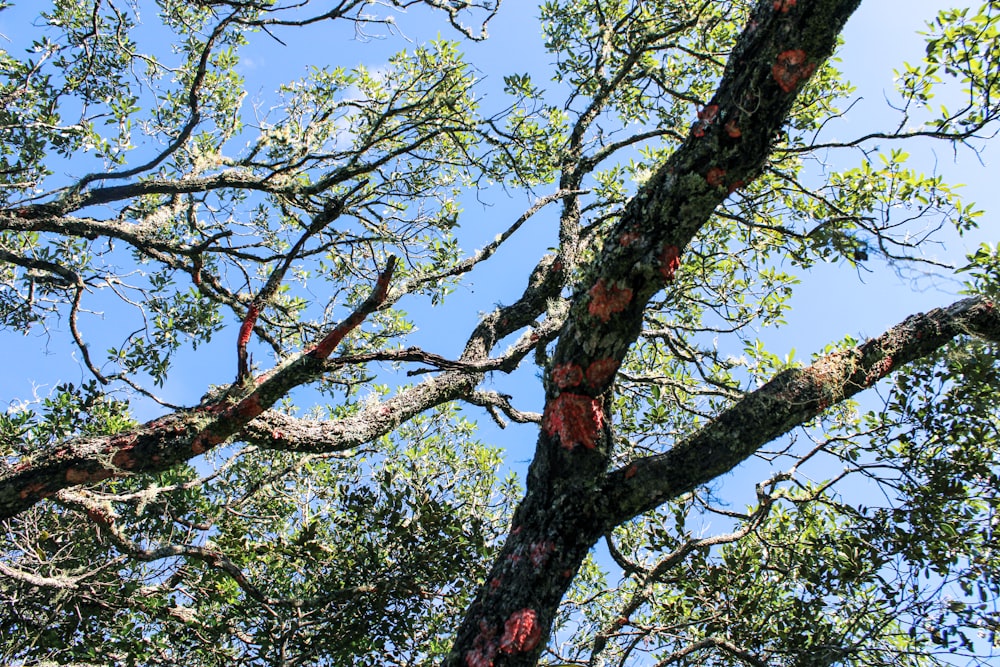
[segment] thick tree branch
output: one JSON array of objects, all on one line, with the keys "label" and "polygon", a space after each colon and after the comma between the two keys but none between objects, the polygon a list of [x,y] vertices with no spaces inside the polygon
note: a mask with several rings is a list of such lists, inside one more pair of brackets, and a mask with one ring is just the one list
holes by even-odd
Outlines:
[{"label": "thick tree branch", "polygon": [[703,429],[662,454],[638,460],[608,475],[600,491],[608,500],[605,528],[609,529],[726,473],[767,443],[814,418],[828,408],[862,391],[901,366],[926,356],[962,335],[972,335],[1000,343],[1000,314],[992,302],[982,297],[972,297],[926,313],[912,316],[879,336],[855,348],[833,353],[804,368],[786,370],[721,414]]},{"label": "thick tree branch", "polygon": [[[498,308],[484,316],[454,368],[336,422],[297,419],[267,409],[294,387],[314,380],[335,366],[351,360],[326,358],[347,333],[387,298],[390,270],[384,271],[370,297],[346,320],[329,332],[317,345],[257,378],[252,387],[208,402],[191,410],[179,411],[151,421],[131,431],[115,435],[74,438],[42,454],[13,466],[0,467],[0,519],[13,516],[61,489],[122,474],[162,471],[183,462],[236,435],[246,442],[271,449],[304,452],[332,452],[352,449],[393,431],[400,424],[434,406],[469,397],[487,370],[507,370],[513,368],[541,342],[551,339],[562,323],[561,311],[550,300],[558,296],[560,283],[548,269],[554,258],[546,256],[536,268],[522,297],[514,304]],[[497,341],[532,323],[549,308],[555,308],[550,318],[521,337],[502,357],[494,361],[487,356]]]},{"label": "thick tree branch", "polygon": [[[288,252],[283,262],[272,271],[264,286],[253,299],[248,307],[239,331],[237,342],[237,383],[242,382],[251,376],[246,347],[260,312],[275,296],[291,264],[299,258],[299,252],[308,240],[337,218],[342,212],[346,195],[333,201],[312,219],[311,223]],[[390,256],[386,270],[379,278],[375,292],[352,317],[361,317],[345,330],[345,334],[359,324],[362,319],[385,300],[387,286],[395,267],[396,260],[395,256]],[[332,347],[339,343],[344,334],[341,334]],[[358,187],[362,187],[368,181],[363,181]],[[362,313],[367,306],[370,310]],[[378,301],[372,301],[376,296]]]},{"label": "thick tree branch", "polygon": [[[586,267],[546,376],[546,404],[536,450],[529,472],[527,494],[515,513],[514,526],[484,585],[466,614],[445,666],[534,666],[544,647],[559,604],[583,558],[609,525],[606,494],[599,493],[612,452],[613,440],[605,403],[615,372],[640,333],[647,302],[672,281],[684,249],[730,192],[758,177],[767,159],[773,138],[789,115],[800,87],[832,52],[843,25],[859,4],[859,0],[818,0],[806,3],[759,2],[732,53],[718,89],[693,126],[689,137],[628,203],[597,258]],[[562,189],[577,189],[564,175]]]},{"label": "thick tree branch", "polygon": [[77,484],[99,481],[121,473],[159,471],[205,452],[236,434],[295,387],[314,381],[326,371],[325,360],[344,337],[380,305],[385,298],[396,259],[391,257],[387,268],[380,276],[371,295],[355,311],[314,346],[252,381],[248,381],[249,387],[235,385],[221,397],[189,411],[176,412],[147,423],[132,431],[112,436],[95,436],[73,439],[45,453],[0,472],[0,519],[12,516],[60,490]]},{"label": "thick tree branch", "polygon": [[44,576],[21,570],[10,567],[4,563],[0,561],[0,575],[22,582],[31,586],[42,588],[51,588],[61,590],[72,590],[77,588],[80,580],[85,579],[87,575],[71,576],[66,575],[48,576]]}]

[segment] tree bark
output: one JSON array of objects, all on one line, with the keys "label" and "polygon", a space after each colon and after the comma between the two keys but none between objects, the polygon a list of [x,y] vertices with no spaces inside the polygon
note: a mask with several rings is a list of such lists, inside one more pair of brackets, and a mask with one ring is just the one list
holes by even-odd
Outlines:
[{"label": "tree bark", "polygon": [[757,177],[766,162],[773,138],[787,118],[797,93],[811,74],[832,54],[839,33],[861,0],[813,0],[801,3],[760,1],[733,51],[717,91],[685,141],[626,206],[597,259],[585,271],[546,374],[546,404],[524,499],[516,511],[510,535],[463,621],[445,665],[475,667],[534,666],[549,638],[557,607],[589,549],[609,527],[609,518],[625,516],[624,510],[647,505],[607,492],[607,474],[613,440],[604,405],[616,371],[640,331],[643,314],[650,297],[671,283],[684,249],[730,192]]},{"label": "tree bark", "polygon": [[[13,466],[0,464],[0,520],[11,517],[65,488],[103,480],[117,475],[158,472],[187,461],[234,437],[271,449],[305,452],[328,452],[352,449],[393,431],[398,425],[435,406],[472,396],[487,370],[511,370],[538,345],[551,341],[563,319],[556,304],[561,284],[551,269],[553,256],[545,256],[532,273],[520,300],[486,314],[471,335],[460,359],[442,366],[448,370],[381,402],[369,405],[350,417],[334,421],[296,419],[267,409],[294,387],[314,381],[344,359],[327,360],[344,335],[385,300],[393,300],[387,292],[390,271],[384,272],[371,297],[316,345],[254,379],[250,379],[192,409],[173,412],[120,434],[72,438]],[[501,339],[529,326],[533,327],[518,339],[500,358],[490,359],[490,352]],[[404,350],[394,358],[433,359],[433,355]],[[547,312],[549,318],[538,324],[535,320]],[[481,392],[475,400],[482,402]]]}]

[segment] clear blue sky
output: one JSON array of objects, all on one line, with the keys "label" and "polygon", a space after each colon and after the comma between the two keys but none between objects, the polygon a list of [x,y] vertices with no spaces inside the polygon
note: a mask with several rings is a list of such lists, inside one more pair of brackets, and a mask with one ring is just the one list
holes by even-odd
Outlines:
[{"label": "clear blue sky", "polygon": [[[845,265],[819,265],[801,279],[786,328],[760,332],[772,351],[782,356],[794,347],[799,360],[848,334],[860,338],[876,335],[911,314],[952,302],[959,284],[948,280],[900,276],[874,260],[872,273],[859,273]],[[933,0],[865,0],[846,30],[842,67],[862,98],[828,139],[848,139],[875,129],[892,128],[895,119],[885,103],[893,88],[893,69],[923,56],[923,41],[917,33],[944,3]],[[404,300],[399,306],[411,312],[420,329],[411,342],[434,352],[454,357],[480,313],[517,297],[532,266],[555,242],[555,210],[538,216],[439,309],[431,313],[418,299]],[[278,33],[289,44],[285,48],[261,34],[245,53],[241,70],[248,80],[249,102],[272,103],[277,85],[306,73],[306,65],[365,63],[375,68],[406,43],[398,37],[363,42],[351,41],[349,31],[338,35],[324,26]],[[542,49],[534,3],[524,0],[507,0],[490,27],[491,39],[481,44],[465,43],[462,48],[484,79],[485,105],[502,105],[499,92],[505,73],[536,72],[536,82],[545,87],[550,58]],[[51,338],[38,327],[25,335],[2,332],[6,363],[0,377],[0,408],[35,396],[44,397],[60,382],[88,380],[64,326],[54,326]],[[995,216],[1000,209],[996,181],[997,148],[982,152],[983,165],[966,149],[953,154],[947,145],[925,142],[906,144],[917,168],[942,173],[951,183],[966,183],[965,196],[986,211],[979,231],[962,240],[953,235],[934,254],[959,266],[965,254],[984,241],[997,242]],[[166,387],[157,391],[169,401],[193,404],[209,385],[230,382],[235,372],[235,339],[238,322],[230,321],[228,330],[195,353],[181,355]],[[529,199],[519,195],[512,200],[497,191],[480,194],[487,206],[468,199],[459,235],[467,252],[480,247],[509,225],[528,205]],[[466,413],[481,424],[481,439],[506,448],[511,469],[521,472],[533,451],[537,427],[512,424],[501,432],[484,412],[475,407]],[[537,368],[528,363],[511,377],[498,374],[489,382],[496,390],[514,395],[516,408],[541,411],[541,394]],[[1,47],[16,53],[31,35],[29,22],[43,3],[24,0],[14,10],[0,11],[0,33],[9,38]],[[418,42],[438,36],[456,37],[449,26],[421,11],[397,21],[405,35]],[[81,326],[97,351],[119,343],[120,329],[110,317],[101,322],[94,317]],[[727,478],[726,496],[738,505],[749,499],[759,471],[753,465]],[[163,411],[157,406],[139,402],[136,415],[145,420]],[[257,347],[256,361],[266,367],[268,356],[263,347]],[[86,171],[67,164],[67,171]]]},{"label": "clear blue sky", "polygon": [[[951,302],[958,286],[945,280],[922,280],[917,285],[872,261],[873,273],[858,273],[846,265],[816,267],[797,290],[788,328],[761,333],[779,355],[794,347],[800,359],[847,334],[858,336],[875,335],[912,313]],[[917,32],[943,3],[929,0],[866,0],[848,27],[842,65],[862,99],[835,132],[836,138],[848,138],[878,127],[881,120],[893,124],[884,99],[892,91],[892,70],[905,60],[918,61],[924,50]],[[453,356],[478,315],[498,302],[510,302],[520,292],[528,271],[554,241],[554,210],[530,222],[515,239],[428,318],[423,303],[405,300],[400,305],[414,314],[419,330],[412,342],[435,352]],[[289,45],[284,47],[261,33],[245,53],[241,70],[248,80],[249,102],[271,103],[276,85],[305,73],[307,65],[366,63],[375,68],[397,50],[409,46],[400,36],[352,42],[350,31],[332,35],[328,26],[276,33]],[[491,38],[485,43],[465,43],[462,48],[484,79],[485,106],[499,106],[503,74],[532,71],[544,88],[549,57],[542,49],[534,4],[526,0],[507,0],[490,27]],[[88,378],[76,360],[65,326],[56,326],[50,339],[38,327],[24,336],[4,333],[9,362],[4,368],[0,405],[48,393],[60,381],[78,382]],[[956,263],[981,241],[995,239],[991,213],[998,209],[996,190],[988,175],[996,149],[983,153],[984,168],[969,151],[960,151],[956,157],[946,145],[907,146],[923,170],[939,170],[949,181],[967,183],[966,196],[986,210],[982,231],[966,239],[951,238],[937,255]],[[207,385],[225,383],[233,377],[235,322],[233,328],[193,355],[185,355],[161,395],[170,400],[185,403],[196,401]],[[510,200],[501,192],[479,193],[490,205],[482,206],[469,197],[459,234],[468,251],[482,246],[523,211],[529,199],[519,195]],[[507,446],[514,461],[530,456],[534,440],[534,427],[513,425],[505,432],[498,431],[483,412],[470,411],[484,427],[483,439]],[[518,408],[541,410],[537,369],[529,365],[511,377],[496,376],[495,388],[516,395]],[[0,13],[0,32],[9,38],[5,47],[16,53],[31,35],[28,23],[42,3],[21,2],[18,7]],[[415,10],[411,15],[399,15],[397,22],[406,37],[417,42],[456,35],[439,17]],[[98,320],[86,322],[83,334],[93,337],[97,350],[118,343],[115,322],[105,320],[106,334],[98,330]],[[152,417],[157,411],[154,405],[138,408],[140,418]],[[257,361],[264,364],[267,352],[258,347]]]}]

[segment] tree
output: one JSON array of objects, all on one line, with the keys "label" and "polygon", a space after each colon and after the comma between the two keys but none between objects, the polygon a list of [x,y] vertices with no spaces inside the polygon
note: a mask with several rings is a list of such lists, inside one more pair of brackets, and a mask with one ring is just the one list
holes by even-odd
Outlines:
[{"label": "tree", "polygon": [[[825,134],[852,91],[829,57],[859,0],[688,2],[597,0],[544,3],[540,23],[554,62],[550,92],[525,73],[508,75],[503,104],[488,110],[458,44],[440,39],[400,52],[380,68],[318,67],[284,86],[275,107],[251,103],[239,67],[241,50],[266,42],[277,47],[316,24],[336,38],[341,23],[361,34],[394,28],[393,7],[443,15],[463,40],[483,39],[493,2],[394,1],[380,16],[361,2],[281,4],[246,0],[160,1],[154,6],[98,0],[59,3],[40,13],[28,55],[2,52],[0,310],[8,336],[31,329],[71,340],[88,379],[14,406],[2,418],[0,617],[2,656],[12,664],[444,664],[470,667],[537,664],[820,665],[941,664],[950,651],[987,660],[998,625],[998,372],[1000,253],[986,245],[968,259],[965,299],[911,317],[868,341],[834,341],[805,366],[769,353],[753,330],[783,322],[796,278],[819,263],[896,268],[918,263],[932,235],[913,236],[915,224],[971,230],[980,214],[941,179],[911,170],[898,142],[927,140],[973,150],[995,133],[1000,56],[998,5],[940,12],[928,29],[926,58],[898,75],[899,127],[837,142]],[[558,244],[529,271],[513,300],[481,314],[453,356],[407,344],[413,327],[480,266],[495,263],[526,223],[549,213],[558,228]],[[536,198],[479,251],[465,252],[457,242],[476,192],[502,189]],[[501,452],[477,440],[467,410],[522,424],[537,440],[523,490],[504,472]],[[757,458],[765,471],[745,512],[719,503],[720,476]],[[541,405],[490,388],[490,379],[535,365],[544,395]],[[189,401],[158,397],[181,373],[201,384]],[[231,355],[231,376],[204,377],[218,348]],[[883,401],[867,410],[851,397],[878,384]],[[958,106],[934,111],[932,95],[957,89]],[[270,349],[276,361],[255,364],[250,351]],[[876,490],[851,499],[860,479]]]}]

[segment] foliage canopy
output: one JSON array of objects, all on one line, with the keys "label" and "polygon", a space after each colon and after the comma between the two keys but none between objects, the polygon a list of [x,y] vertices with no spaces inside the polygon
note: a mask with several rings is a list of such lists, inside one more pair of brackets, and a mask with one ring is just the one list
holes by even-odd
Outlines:
[{"label": "foliage canopy", "polygon": [[[68,357],[60,385],[44,396],[18,396],[0,419],[0,658],[5,664],[250,665],[937,665],[991,660],[1000,630],[1000,506],[999,247],[983,245],[958,270],[927,258],[929,244],[976,229],[982,213],[943,175],[921,173],[904,146],[946,145],[966,160],[995,135],[1000,109],[1000,3],[940,11],[928,24],[924,57],[899,67],[886,126],[842,139],[856,93],[830,57],[858,0],[547,0],[537,14],[550,66],[484,79],[472,58],[491,18],[520,10],[487,0],[411,0],[278,3],[274,0],[55,0],[26,25],[5,22],[14,10],[0,1],[9,50],[0,50],[0,318],[4,339],[41,334]],[[774,354],[759,332],[796,320],[788,302],[799,281],[831,264],[843,277],[911,268],[962,277],[966,299],[909,318],[870,340],[832,340],[806,364]],[[304,34],[334,46],[274,92],[254,88],[252,58],[282,58]],[[492,419],[538,445],[525,471],[475,421]],[[408,33],[407,21],[449,32],[376,62],[370,54]],[[504,300],[455,315],[449,304],[473,302],[472,279],[500,283]],[[451,317],[441,344],[419,332]]]}]

